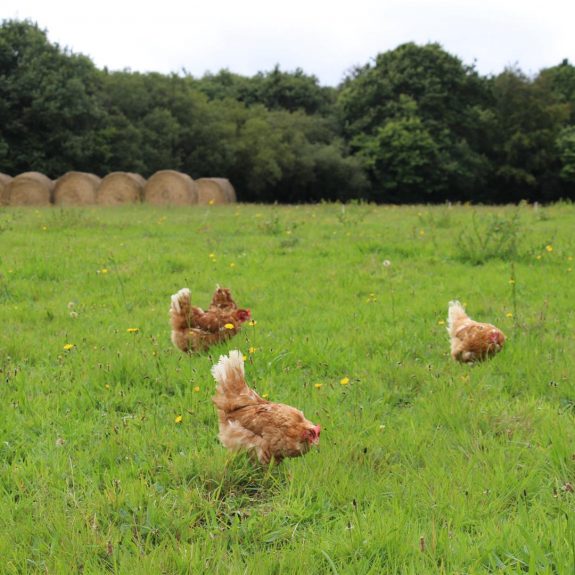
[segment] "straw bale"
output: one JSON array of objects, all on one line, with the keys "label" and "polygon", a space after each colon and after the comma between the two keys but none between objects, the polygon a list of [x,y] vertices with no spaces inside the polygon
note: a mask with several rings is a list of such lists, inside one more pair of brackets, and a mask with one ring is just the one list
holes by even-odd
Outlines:
[{"label": "straw bale", "polygon": [[141,175],[135,173],[125,172],[112,172],[103,178],[97,190],[97,203],[105,205],[113,205],[135,203],[142,201],[144,188],[146,181]]},{"label": "straw bale", "polygon": [[223,204],[228,203],[228,196],[225,188],[222,182],[229,182],[227,180],[220,178],[201,178],[196,181],[198,188],[198,204]]},{"label": "straw bale", "polygon": [[8,185],[8,193],[10,205],[49,205],[52,199],[53,181],[45,175],[38,172],[25,172],[14,177]]},{"label": "straw bale", "polygon": [[8,185],[12,178],[12,177],[4,173],[0,173],[0,206],[9,204],[8,189]]},{"label": "straw bale", "polygon": [[88,205],[96,203],[96,192],[101,180],[98,176],[90,173],[71,171],[58,178],[54,187],[54,203],[61,205]]},{"label": "straw bale", "polygon": [[227,203],[234,203],[237,201],[237,197],[236,192],[233,186],[229,180],[225,178],[212,178],[212,180],[217,181],[223,190],[225,195],[227,199]]},{"label": "straw bale", "polygon": [[146,202],[154,204],[171,205],[186,205],[197,204],[198,200],[198,191],[196,182],[188,175],[174,170],[161,170],[152,175],[147,182],[144,191],[144,198]]}]

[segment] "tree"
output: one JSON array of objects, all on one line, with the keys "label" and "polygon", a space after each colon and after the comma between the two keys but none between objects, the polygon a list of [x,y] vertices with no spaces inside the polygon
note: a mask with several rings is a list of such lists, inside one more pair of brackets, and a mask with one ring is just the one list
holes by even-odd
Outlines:
[{"label": "tree", "polygon": [[320,114],[324,115],[330,112],[335,100],[335,89],[327,87],[320,87],[317,77],[306,75],[300,67],[293,72],[283,72],[277,65],[271,72],[259,73],[252,78],[248,78],[232,73],[227,70],[222,70],[216,75],[206,74],[197,84],[199,89],[205,93],[211,100],[218,99],[235,99],[249,106],[260,104],[271,110],[303,111],[308,114]]},{"label": "tree", "polygon": [[[412,101],[406,104],[406,115],[388,119],[373,135],[358,136],[355,141],[359,154],[375,184],[374,201],[408,202],[421,201],[424,196],[429,200],[440,199],[435,196],[444,188],[446,175],[442,164],[441,151],[420,118],[415,112],[416,106]],[[413,113],[407,112],[410,107]]]},{"label": "tree", "polygon": [[375,62],[355,70],[343,83],[337,104],[343,131],[355,153],[367,164],[376,191],[374,197],[379,200],[391,198],[395,201],[441,201],[445,199],[467,199],[485,177],[486,161],[474,148],[473,143],[477,138],[477,116],[488,103],[487,85],[479,77],[472,67],[464,66],[459,59],[447,53],[437,44],[420,46],[410,43],[376,57]]},{"label": "tree", "polygon": [[559,198],[562,194],[559,177],[560,163],[556,145],[557,139],[569,115],[569,106],[560,100],[552,88],[548,77],[544,75],[531,80],[518,69],[507,69],[491,81],[494,114],[490,128],[491,140],[487,153],[495,166],[492,182],[493,196],[489,199],[501,202],[516,202],[522,200],[550,200]]},{"label": "tree", "polygon": [[552,67],[542,70],[539,76],[541,81],[548,82],[548,85],[560,102],[568,104],[569,108],[569,117],[568,122],[571,126],[575,124],[575,68],[566,58],[558,66]]},{"label": "tree", "polygon": [[89,59],[83,56],[72,54],[49,43],[46,33],[30,22],[5,21],[0,28],[0,103],[0,114],[1,138],[9,148],[4,154],[1,170],[14,173],[32,169],[42,171],[53,177],[71,169],[86,170],[92,168],[102,154],[100,133],[105,125],[105,113],[98,100],[99,84],[97,70]]},{"label": "tree", "polygon": [[558,154],[561,161],[561,169],[559,174],[564,183],[569,186],[571,191],[566,195],[575,200],[575,195],[573,192],[573,188],[575,185],[575,127],[571,126],[561,131],[558,136],[557,141]]}]

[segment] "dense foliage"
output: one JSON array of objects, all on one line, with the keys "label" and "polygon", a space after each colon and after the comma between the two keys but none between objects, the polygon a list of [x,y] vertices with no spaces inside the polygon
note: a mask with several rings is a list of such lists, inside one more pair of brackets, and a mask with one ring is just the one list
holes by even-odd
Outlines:
[{"label": "dense foliage", "polygon": [[292,73],[276,69],[247,78],[225,70],[199,78],[186,75],[100,70],[87,58],[50,43],[45,32],[32,22],[4,21],[0,26],[0,171],[14,175],[27,170],[41,171],[54,178],[71,169],[103,174],[114,170],[136,171],[147,177],[160,168],[180,169],[195,177],[224,176],[232,180],[242,201],[285,202],[362,199],[396,203],[458,201],[505,202],[522,200],[543,201],[575,197],[575,67],[566,60],[530,79],[517,69],[507,69],[495,77],[484,77],[436,44],[421,46],[409,43],[377,56],[374,61],[353,71],[338,88],[320,87],[318,80],[299,69]]}]

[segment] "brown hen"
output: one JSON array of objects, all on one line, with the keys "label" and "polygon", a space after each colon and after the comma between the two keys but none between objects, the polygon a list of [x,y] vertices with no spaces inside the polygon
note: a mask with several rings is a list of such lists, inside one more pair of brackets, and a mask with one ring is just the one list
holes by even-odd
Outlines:
[{"label": "brown hen", "polygon": [[298,457],[308,452],[312,445],[318,445],[321,428],[306,419],[301,411],[291,406],[270,402],[260,397],[256,392],[249,388],[244,378],[244,366],[243,355],[238,351],[230,351],[229,356],[221,356],[218,363],[212,367],[212,373],[217,383],[216,394],[212,399],[217,409],[219,421],[219,438],[223,445],[232,451],[245,450],[258,459],[261,464],[268,465],[272,460],[279,464],[285,457]]},{"label": "brown hen", "polygon": [[447,329],[451,339],[451,356],[457,361],[468,363],[483,360],[493,356],[501,350],[506,338],[502,331],[493,325],[472,320],[466,313],[459,301],[451,301],[449,304]]},{"label": "brown hen", "polygon": [[206,350],[211,346],[229,339],[239,332],[242,323],[251,317],[250,309],[239,309],[233,299],[229,289],[217,287],[207,312],[199,307],[191,305],[190,290],[184,287],[171,297],[170,316],[171,330],[171,340],[177,348],[184,352]]}]

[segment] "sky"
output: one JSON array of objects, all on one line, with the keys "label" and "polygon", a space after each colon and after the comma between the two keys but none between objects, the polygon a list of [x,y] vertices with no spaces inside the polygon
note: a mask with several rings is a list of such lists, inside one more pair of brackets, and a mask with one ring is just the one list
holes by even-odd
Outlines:
[{"label": "sky", "polygon": [[294,0],[276,3],[270,0],[173,0],[134,2],[103,0],[87,2],[64,0],[1,0],[0,19],[31,20],[47,31],[50,41],[70,50],[90,57],[99,69],[188,73],[196,77],[224,69],[247,76],[271,70],[277,65],[286,72],[300,68],[307,74],[316,76],[322,85],[337,86],[352,68],[370,63],[377,54],[391,50],[406,42],[421,44],[437,42],[448,52],[485,75],[497,74],[510,66],[518,67],[528,75],[534,75],[543,68],[556,65],[566,58],[575,65],[575,2],[568,0],[368,0]]}]

